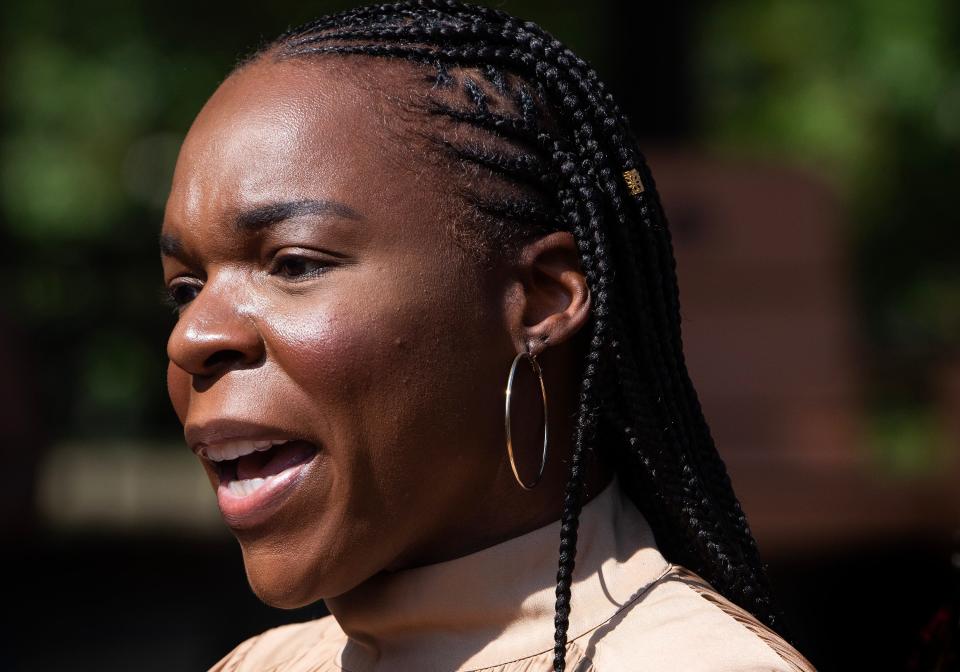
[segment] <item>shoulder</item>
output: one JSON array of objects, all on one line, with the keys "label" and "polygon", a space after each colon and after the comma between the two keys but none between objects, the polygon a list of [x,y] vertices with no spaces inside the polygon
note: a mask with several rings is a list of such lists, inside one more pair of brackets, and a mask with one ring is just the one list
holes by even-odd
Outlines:
[{"label": "shoulder", "polygon": [[208,672],[288,672],[337,670],[335,663],[336,657],[345,639],[345,635],[331,616],[306,622],[286,625],[268,630],[241,643],[211,668]]},{"label": "shoulder", "polygon": [[814,668],[810,662],[791,645],[775,632],[760,622],[751,614],[715,591],[712,586],[695,573],[683,567],[674,565],[667,579],[683,585],[726,617],[727,631],[732,627],[741,637],[754,638],[774,652],[783,662],[782,668],[790,672],[814,672]]},{"label": "shoulder", "polygon": [[720,595],[703,579],[683,567],[671,565],[661,578],[626,605],[611,620],[575,641],[596,670],[633,668],[623,666],[634,662],[638,668],[650,672],[682,669],[691,672],[814,672],[813,666],[793,647],[747,612]]}]

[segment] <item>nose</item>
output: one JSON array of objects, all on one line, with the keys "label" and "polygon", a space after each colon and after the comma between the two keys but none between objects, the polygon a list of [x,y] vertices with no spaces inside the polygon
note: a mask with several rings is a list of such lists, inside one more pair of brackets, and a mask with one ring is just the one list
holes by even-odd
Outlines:
[{"label": "nose", "polygon": [[170,360],[177,366],[197,379],[212,382],[230,370],[254,366],[263,359],[265,352],[263,340],[251,310],[241,298],[243,294],[239,287],[224,283],[219,286],[212,283],[210,278],[205,286],[183,311],[168,340],[167,353]]}]

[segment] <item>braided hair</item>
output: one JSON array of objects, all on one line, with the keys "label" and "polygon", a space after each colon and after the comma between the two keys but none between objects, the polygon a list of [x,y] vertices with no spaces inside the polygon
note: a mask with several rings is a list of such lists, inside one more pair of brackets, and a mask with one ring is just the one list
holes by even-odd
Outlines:
[{"label": "braided hair", "polygon": [[587,348],[580,381],[569,471],[562,508],[556,593],[554,670],[565,670],[572,580],[588,453],[599,453],[614,466],[623,488],[648,519],[664,556],[699,573],[719,591],[775,630],[782,630],[757,548],[714,443],[686,368],[682,350],[678,287],[670,234],[653,179],[623,114],[591,66],[536,24],[519,20],[504,12],[450,0],[421,0],[363,7],[322,18],[286,32],[251,57],[283,60],[336,56],[408,61],[424,74],[428,90],[421,111],[431,119],[430,128],[456,127],[461,133],[426,132],[426,136],[457,169],[449,174],[463,177],[455,190],[466,202],[488,250],[513,250],[517,243],[551,230],[569,231],[574,236],[592,299]]}]

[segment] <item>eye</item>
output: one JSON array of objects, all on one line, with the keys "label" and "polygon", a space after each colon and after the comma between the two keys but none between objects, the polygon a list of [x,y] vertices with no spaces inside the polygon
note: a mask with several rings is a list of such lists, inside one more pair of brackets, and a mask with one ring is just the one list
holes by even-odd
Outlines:
[{"label": "eye", "polygon": [[330,265],[321,260],[297,254],[287,254],[275,257],[270,273],[292,281],[309,279],[323,273]]},{"label": "eye", "polygon": [[176,278],[167,288],[167,297],[169,305],[177,312],[181,311],[188,304],[198,295],[202,287],[198,282],[191,282],[184,278]]}]

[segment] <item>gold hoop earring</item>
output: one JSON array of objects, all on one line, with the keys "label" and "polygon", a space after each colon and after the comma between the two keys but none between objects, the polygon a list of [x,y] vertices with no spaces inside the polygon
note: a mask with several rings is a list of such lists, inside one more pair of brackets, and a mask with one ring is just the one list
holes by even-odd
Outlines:
[{"label": "gold hoop earring", "polygon": [[[525,490],[531,490],[538,484],[544,472],[548,453],[548,442],[547,401],[542,371],[536,357],[528,352],[521,352],[513,360],[510,370],[505,395],[505,430],[508,455],[511,468],[517,482]],[[538,380],[543,404],[543,443],[541,461],[537,475],[534,481],[529,484],[524,483],[517,468],[511,435],[511,400],[513,384],[518,363],[524,358],[528,360],[532,369]]]}]

